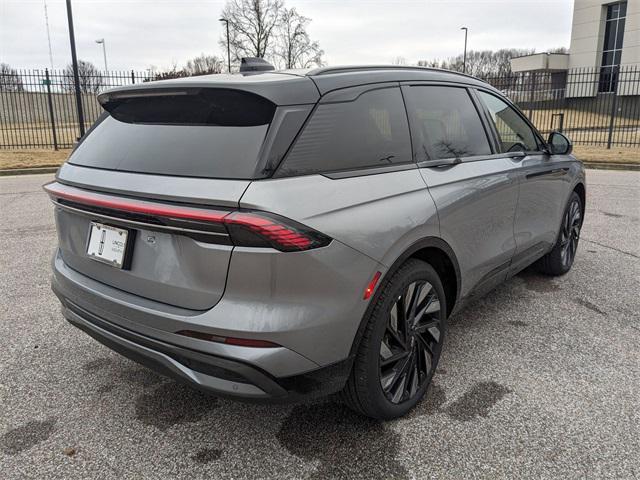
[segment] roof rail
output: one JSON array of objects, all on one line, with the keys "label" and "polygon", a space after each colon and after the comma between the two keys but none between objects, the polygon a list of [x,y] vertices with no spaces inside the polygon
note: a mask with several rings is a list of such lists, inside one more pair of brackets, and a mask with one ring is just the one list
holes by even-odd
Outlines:
[{"label": "roof rail", "polygon": [[438,68],[429,67],[398,65],[360,65],[356,66],[345,66],[323,67],[316,68],[311,70],[306,73],[307,76],[317,76],[331,74],[356,72],[361,71],[384,70],[408,70],[431,71],[455,74],[472,78],[476,78],[471,75],[455,71]]}]

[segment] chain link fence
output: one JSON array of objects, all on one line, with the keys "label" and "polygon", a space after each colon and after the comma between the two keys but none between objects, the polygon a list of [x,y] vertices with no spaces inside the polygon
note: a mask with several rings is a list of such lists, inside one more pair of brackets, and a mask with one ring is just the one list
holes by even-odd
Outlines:
[{"label": "chain link fence", "polygon": [[[591,145],[603,147],[640,147],[640,66],[623,66],[607,72],[597,69],[576,69],[565,71],[522,72],[496,76],[487,76],[484,80],[505,93],[525,112],[537,128],[545,135],[555,130],[565,133],[578,145]],[[0,149],[40,148],[71,148],[80,134],[73,77],[68,71],[22,70],[0,74]],[[80,76],[81,99],[86,131],[102,112],[95,95],[108,88],[145,82],[151,79],[149,73],[130,71],[111,72]]]}]

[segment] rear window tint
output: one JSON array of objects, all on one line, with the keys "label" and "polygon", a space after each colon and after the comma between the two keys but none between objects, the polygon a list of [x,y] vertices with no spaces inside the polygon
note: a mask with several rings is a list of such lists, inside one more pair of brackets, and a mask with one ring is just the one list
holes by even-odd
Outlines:
[{"label": "rear window tint", "polygon": [[392,164],[411,162],[411,150],[407,119],[400,91],[398,87],[373,90],[366,92],[353,101],[349,102],[319,105],[278,171],[278,176],[302,175],[324,172],[386,166]]},{"label": "rear window tint", "polygon": [[408,109],[412,124],[412,132],[416,148],[417,161],[464,157],[478,155],[486,155],[491,153],[489,142],[477,111],[466,89],[455,87],[427,86],[412,86],[407,88],[405,92]]},{"label": "rear window tint", "polygon": [[172,96],[153,96],[110,100],[105,103],[105,107],[110,113],[95,125],[74,151],[69,162],[75,165],[139,173],[212,178],[245,179],[255,178],[259,153],[275,111],[275,105],[261,97],[244,92],[228,90],[203,89],[198,95]]},{"label": "rear window tint", "polygon": [[162,90],[127,94],[127,91],[118,96],[117,92],[102,105],[117,120],[128,123],[186,125],[237,126],[255,126],[269,124],[275,111],[275,104],[257,95],[247,92],[228,89],[204,89],[189,89],[163,92]]}]

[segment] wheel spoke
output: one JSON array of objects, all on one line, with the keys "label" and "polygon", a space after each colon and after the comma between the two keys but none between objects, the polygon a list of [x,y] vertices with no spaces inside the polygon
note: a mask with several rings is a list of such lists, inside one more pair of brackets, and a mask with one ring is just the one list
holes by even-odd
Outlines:
[{"label": "wheel spoke", "polygon": [[[395,402],[399,401],[403,394],[406,383],[406,378],[407,368],[409,365],[411,360],[411,356],[408,356],[401,367],[399,369],[395,369],[395,374],[390,383],[388,384],[387,391],[393,395],[393,398],[398,398]],[[398,397],[398,391],[401,394]]]},{"label": "wheel spoke", "polygon": [[417,309],[420,297],[425,285],[424,283],[414,283],[409,286],[411,290],[411,294],[407,309],[407,319],[409,326],[413,326],[415,324],[416,318]]},{"label": "wheel spoke", "polygon": [[394,354],[389,357],[385,358],[381,358],[380,365],[382,367],[387,367],[405,358],[409,355],[409,352],[405,351],[404,351]]},{"label": "wheel spoke", "polygon": [[406,344],[404,340],[400,337],[399,333],[393,329],[390,325],[387,325],[386,331],[400,347],[404,349]]}]

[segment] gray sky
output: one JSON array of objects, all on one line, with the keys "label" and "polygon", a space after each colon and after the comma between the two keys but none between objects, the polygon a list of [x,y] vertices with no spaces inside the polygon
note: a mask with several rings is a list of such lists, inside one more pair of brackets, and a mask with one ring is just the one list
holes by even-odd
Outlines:
[{"label": "gray sky", "polygon": [[[573,0],[466,0],[285,0],[285,4],[313,20],[308,30],[326,52],[325,61],[332,65],[342,64],[389,63],[400,55],[412,64],[421,59],[445,58],[462,52],[464,32],[458,30],[462,26],[469,26],[469,49],[534,48],[538,51],[561,46],[569,46]],[[183,64],[188,59],[201,53],[224,55],[217,43],[224,30],[218,19],[225,0],[191,1],[163,0],[74,0],[73,4],[78,58],[91,61],[101,68],[103,64],[101,46],[94,43],[97,38],[106,38],[109,69],[145,69],[153,65],[160,68]],[[44,0],[0,0],[0,60],[17,68],[44,68],[50,65],[44,16]],[[64,0],[47,0],[54,65],[58,69],[70,62],[69,41]]]}]

